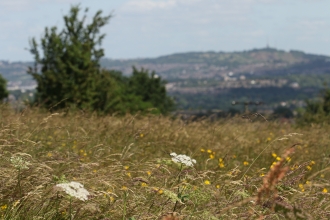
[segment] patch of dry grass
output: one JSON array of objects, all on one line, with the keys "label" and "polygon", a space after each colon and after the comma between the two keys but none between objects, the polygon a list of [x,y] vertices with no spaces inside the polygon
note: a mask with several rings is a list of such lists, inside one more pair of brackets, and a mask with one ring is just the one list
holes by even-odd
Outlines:
[{"label": "patch of dry grass", "polygon": [[[195,122],[185,122],[158,116],[99,117],[85,114],[42,113],[37,110],[27,110],[19,114],[2,107],[0,121],[0,166],[0,215],[2,219],[173,219],[284,219],[330,219],[329,178],[329,169],[330,155],[328,126],[314,126],[299,128],[290,125],[264,121],[252,122],[239,118],[228,119],[212,123],[206,120]],[[83,201],[58,189],[57,184],[73,181],[81,183],[90,194],[87,201]],[[188,155],[198,162],[192,167],[173,162],[169,153],[173,152]]]}]

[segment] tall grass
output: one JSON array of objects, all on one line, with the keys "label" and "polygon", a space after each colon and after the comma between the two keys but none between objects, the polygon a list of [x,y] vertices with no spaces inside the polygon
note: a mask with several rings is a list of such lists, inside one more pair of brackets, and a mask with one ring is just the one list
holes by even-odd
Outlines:
[{"label": "tall grass", "polygon": [[[212,122],[206,120],[186,122],[155,115],[146,116],[130,115],[123,117],[99,117],[93,114],[75,113],[44,113],[36,109],[28,109],[21,113],[16,113],[2,106],[0,120],[0,166],[0,219],[170,219],[314,219],[330,219],[329,176],[330,149],[329,144],[329,125],[300,127],[262,120],[253,122],[239,118],[234,118]],[[72,182],[79,182],[90,194],[86,202],[67,193],[55,185]],[[169,153],[173,152],[189,156],[197,161],[192,167],[173,161]]]}]

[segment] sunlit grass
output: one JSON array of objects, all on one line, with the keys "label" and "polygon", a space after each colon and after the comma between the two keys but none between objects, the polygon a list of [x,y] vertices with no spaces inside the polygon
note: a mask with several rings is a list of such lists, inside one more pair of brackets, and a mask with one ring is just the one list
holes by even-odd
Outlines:
[{"label": "sunlit grass", "polygon": [[[15,113],[3,107],[1,111],[0,150],[1,157],[0,214],[2,219],[164,219],[202,219],[238,219],[242,218],[289,219],[305,218],[326,219],[330,217],[329,182],[329,126],[296,127],[291,125],[264,121],[251,122],[240,118],[228,119],[210,123],[206,120],[191,122],[187,122],[154,115],[147,116],[101,117],[84,113],[42,113],[37,110],[27,110],[21,113]],[[55,186],[71,182],[80,183],[89,193],[87,200],[80,200]],[[174,152],[178,155],[183,155],[184,161],[170,155]],[[291,148],[290,154],[286,153]]]}]

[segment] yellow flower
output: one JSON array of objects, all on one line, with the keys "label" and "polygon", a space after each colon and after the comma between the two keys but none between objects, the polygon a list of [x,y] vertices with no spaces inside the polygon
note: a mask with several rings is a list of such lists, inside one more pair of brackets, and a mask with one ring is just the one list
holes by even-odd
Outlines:
[{"label": "yellow flower", "polygon": [[276,160],[279,161],[282,159],[280,157],[276,157]]},{"label": "yellow flower", "polygon": [[200,150],[201,152],[205,152],[205,149],[201,148]]},{"label": "yellow flower", "polygon": [[153,187],[153,190],[159,194],[161,194],[159,195],[163,194],[163,190],[159,188],[155,187]]},{"label": "yellow flower", "polygon": [[206,185],[210,185],[212,183],[208,180],[205,180],[204,183]]},{"label": "yellow flower", "polygon": [[321,174],[320,177],[323,178],[326,176],[323,174]]},{"label": "yellow flower", "polygon": [[304,188],[303,184],[300,184],[298,185],[302,192],[306,191],[304,189]]},{"label": "yellow flower", "polygon": [[207,153],[211,154],[212,152],[213,151],[209,149],[208,148]]},{"label": "yellow flower", "polygon": [[3,211],[7,209],[7,204],[1,206],[1,210],[3,210]]},{"label": "yellow flower", "polygon": [[225,166],[223,162],[221,162],[220,164],[219,162],[219,167],[222,168],[226,167]]},{"label": "yellow flower", "polygon": [[129,166],[124,166],[124,169],[127,170],[129,169]]},{"label": "yellow flower", "polygon": [[310,163],[310,166],[315,165],[315,161],[312,160]]},{"label": "yellow flower", "polygon": [[327,193],[328,191],[325,187],[322,191],[322,193]]},{"label": "yellow flower", "polygon": [[140,138],[143,138],[144,136],[144,134],[142,132],[140,135]]},{"label": "yellow flower", "polygon": [[291,161],[291,158],[290,157],[286,157],[286,161],[289,162]]},{"label": "yellow flower", "polygon": [[272,140],[271,137],[268,137],[266,141],[267,141],[267,142]]},{"label": "yellow flower", "polygon": [[147,175],[150,176],[151,175],[151,171],[147,171]]},{"label": "yellow flower", "polygon": [[272,155],[275,159],[277,156],[277,154],[273,152]]},{"label": "yellow flower", "polygon": [[219,189],[220,187],[219,183],[217,186],[216,184],[216,188]]},{"label": "yellow flower", "polygon": [[47,152],[47,157],[52,157],[52,153],[50,151],[48,154]]},{"label": "yellow flower", "polygon": [[292,167],[294,171],[294,169],[298,169],[299,166],[296,164]]},{"label": "yellow flower", "polygon": [[215,155],[214,157],[214,154],[211,154],[209,155],[210,159],[214,159]]},{"label": "yellow flower", "polygon": [[245,161],[243,163],[244,166],[248,166],[249,164],[249,162]]},{"label": "yellow flower", "polygon": [[311,182],[310,181],[306,181],[307,186],[308,185],[311,185]]},{"label": "yellow flower", "polygon": [[306,166],[306,167],[309,171],[313,169],[312,168],[311,166]]},{"label": "yellow flower", "polygon": [[98,171],[95,169],[92,171],[95,173]]},{"label": "yellow flower", "polygon": [[129,177],[131,177],[131,173],[129,172],[128,172],[125,174]]},{"label": "yellow flower", "polygon": [[141,184],[142,187],[147,187],[147,183],[144,182],[142,183]]},{"label": "yellow flower", "polygon": [[262,177],[266,174],[262,173],[261,172],[260,177]]},{"label": "yellow flower", "polygon": [[122,186],[121,190],[126,191],[129,189],[125,186]]},{"label": "yellow flower", "polygon": [[115,198],[111,196],[110,197],[110,201],[113,202],[114,202]]}]

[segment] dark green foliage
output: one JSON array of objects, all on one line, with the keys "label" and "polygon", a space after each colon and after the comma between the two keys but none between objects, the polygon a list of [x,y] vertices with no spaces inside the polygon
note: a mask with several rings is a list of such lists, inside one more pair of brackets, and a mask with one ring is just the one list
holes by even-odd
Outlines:
[{"label": "dark green foliage", "polygon": [[139,111],[144,111],[151,108],[157,108],[156,112],[165,113],[172,109],[173,103],[166,95],[165,84],[160,78],[156,78],[154,72],[149,76],[148,71],[144,70],[139,71],[133,68],[133,77],[124,77],[121,72],[116,71],[104,70],[100,69],[100,60],[104,54],[103,49],[99,47],[105,35],[100,34],[100,28],[109,22],[110,16],[101,17],[101,10],[95,14],[90,24],[85,24],[87,10],[86,8],[84,17],[79,21],[79,14],[80,8],[77,6],[71,8],[69,15],[64,17],[65,27],[62,31],[58,32],[56,27],[46,28],[44,37],[41,40],[41,49],[44,53],[42,58],[39,52],[39,46],[34,38],[30,42],[31,47],[30,52],[34,55],[35,63],[34,69],[30,66],[28,72],[37,81],[38,85],[36,91],[36,102],[41,105],[47,108],[52,109],[75,108],[90,111],[96,111],[100,113],[133,113]]},{"label": "dark green foliage", "polygon": [[44,37],[41,40],[41,48],[43,52],[43,57],[41,58],[35,38],[30,41],[31,47],[30,52],[34,55],[35,63],[34,68],[29,68],[28,73],[31,74],[38,84],[36,95],[36,101],[47,107],[60,108],[68,107],[73,105],[79,108],[92,109],[96,101],[93,97],[97,95],[97,79],[100,74],[100,70],[99,60],[104,54],[103,49],[97,47],[101,42],[105,35],[100,35],[99,32],[100,27],[104,26],[111,16],[101,17],[101,11],[97,11],[90,24],[85,24],[87,9],[85,10],[85,14],[81,20],[78,19],[80,8],[76,6],[71,8],[70,12],[68,16],[64,16],[65,28],[58,33],[56,27],[46,28]]},{"label": "dark green foliage", "polygon": [[165,81],[160,78],[154,71],[150,75],[148,71],[142,68],[139,72],[134,66],[132,75],[128,81],[128,90],[130,94],[135,94],[141,98],[143,102],[149,103],[154,107],[161,113],[166,113],[173,109],[174,103],[172,99],[166,95]]},{"label": "dark green foliage", "polygon": [[306,106],[305,111],[301,118],[300,117],[300,122],[305,123],[330,123],[330,90],[328,87],[327,89],[323,89],[321,93],[322,97],[323,98],[319,101],[313,101],[307,100],[306,102]]},{"label": "dark green foliage", "polygon": [[97,109],[99,112],[106,113],[120,113],[118,114],[127,113],[133,113],[139,111],[143,111],[155,107],[147,100],[143,102],[142,97],[130,90],[128,86],[130,79],[129,77],[122,76],[122,73],[117,71],[102,70],[100,74],[96,79],[98,91],[93,98],[95,105],[93,105],[93,109]]},{"label": "dark green foliage", "polygon": [[276,118],[293,118],[294,116],[294,115],[291,109],[287,107],[282,106],[278,106],[280,107],[275,108],[273,114]]},{"label": "dark green foliage", "polygon": [[6,88],[7,86],[7,81],[3,78],[1,74],[0,75],[0,101],[1,103],[3,99],[8,97],[8,92]]}]

